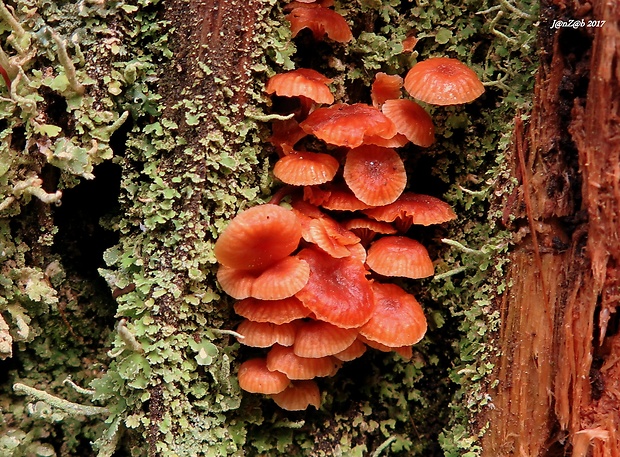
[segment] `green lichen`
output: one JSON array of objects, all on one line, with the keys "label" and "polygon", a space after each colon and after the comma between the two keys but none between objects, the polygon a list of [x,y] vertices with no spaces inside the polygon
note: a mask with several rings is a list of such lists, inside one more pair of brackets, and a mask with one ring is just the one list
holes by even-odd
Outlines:
[{"label": "green lichen", "polygon": [[[262,1],[250,57],[251,82],[242,104],[234,102],[241,91],[220,70],[218,61],[184,61],[188,84],[180,87],[171,75],[179,64],[168,41],[175,31],[159,1],[71,2],[19,0],[0,4],[1,64],[12,79],[11,88],[0,88],[0,326],[0,357],[11,358],[0,395],[0,455],[86,455],[92,441],[99,456],[187,455],[206,456],[261,455],[363,456],[478,455],[483,423],[471,428],[471,419],[493,403],[486,393],[495,352],[490,339],[499,319],[491,301],[506,288],[501,278],[510,239],[497,223],[501,216],[493,206],[494,192],[505,185],[503,155],[509,144],[512,120],[517,109],[527,110],[532,83],[535,4],[524,2],[492,4],[484,0],[405,2],[400,0],[337,2],[336,7],[353,27],[355,39],[351,44],[319,43],[313,56],[304,55],[305,35],[292,40],[280,6],[274,1]],[[429,318],[429,334],[415,349],[412,361],[373,351],[346,366],[336,377],[322,381],[323,405],[319,411],[283,413],[267,399],[240,393],[235,376],[236,366],[251,353],[234,342],[232,304],[220,294],[215,278],[214,240],[238,210],[266,201],[273,189],[265,123],[274,118],[262,87],[269,75],[310,63],[335,79],[333,85],[339,101],[368,101],[370,84],[377,70],[403,76],[416,60],[445,54],[465,61],[481,75],[488,94],[468,107],[430,108],[437,125],[437,144],[428,150],[408,148],[411,190],[444,197],[454,206],[460,219],[446,227],[413,229],[412,235],[424,241],[437,260],[437,277],[418,283],[400,283],[419,297]],[[101,164],[120,171],[120,192],[111,210],[104,211],[87,227],[73,226],[86,209],[69,201],[88,181],[97,182]],[[71,237],[94,226],[113,234],[84,272]],[[97,416],[69,414],[60,405],[92,406]],[[413,53],[402,53],[402,40],[413,32],[420,40]],[[61,213],[67,207],[77,214]]]}]

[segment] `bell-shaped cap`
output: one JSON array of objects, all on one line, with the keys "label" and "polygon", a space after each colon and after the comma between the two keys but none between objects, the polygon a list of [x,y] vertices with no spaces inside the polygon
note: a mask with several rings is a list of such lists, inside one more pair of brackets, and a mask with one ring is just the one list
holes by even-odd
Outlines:
[{"label": "bell-shaped cap", "polygon": [[356,338],[358,333],[357,329],[344,329],[322,321],[309,321],[300,323],[298,327],[293,348],[294,353],[301,357],[313,358],[324,357],[336,354],[344,350],[350,346]]},{"label": "bell-shaped cap", "polygon": [[309,264],[311,269],[309,281],[303,289],[295,295],[313,312],[317,318],[343,328],[355,328],[361,326],[369,320],[374,308],[374,303],[370,283],[366,277],[367,272],[360,262],[349,257],[338,259],[332,257],[328,254],[317,249],[305,248],[297,255]]},{"label": "bell-shaped cap", "polygon": [[401,236],[386,236],[374,242],[368,251],[366,262],[368,266],[371,270],[384,276],[395,277],[405,277],[413,279],[425,278],[434,275],[434,267],[427,250],[422,244],[415,240]]},{"label": "bell-shaped cap", "polygon": [[375,295],[376,307],[372,317],[359,331],[361,335],[367,339],[392,348],[412,345],[420,341],[426,333],[427,323],[422,308],[413,295],[406,292],[395,284],[383,284],[374,282],[372,287]]},{"label": "bell-shaped cap", "polygon": [[401,90],[403,86],[403,78],[397,75],[389,75],[383,72],[379,72],[375,75],[375,79],[371,87],[371,99],[374,107],[380,108],[383,105],[385,101],[393,99],[399,99],[401,94]]},{"label": "bell-shaped cap", "polygon": [[265,394],[276,394],[285,390],[290,383],[290,380],[283,373],[275,371],[268,370],[266,364],[266,359],[262,358],[256,358],[244,362],[239,366],[238,379],[240,387],[247,392]]},{"label": "bell-shaped cap", "polygon": [[299,411],[307,409],[311,405],[318,409],[320,408],[321,400],[321,395],[318,386],[315,381],[310,380],[292,382],[285,390],[277,394],[271,395],[271,397],[280,408],[290,411]]},{"label": "bell-shaped cap", "polygon": [[253,298],[247,298],[235,303],[234,309],[237,314],[251,321],[258,322],[278,324],[283,324],[307,317],[311,314],[311,311],[302,304],[300,300],[293,296],[279,300],[260,300]]},{"label": "bell-shaped cap", "polygon": [[335,375],[342,363],[337,359],[331,356],[318,358],[306,358],[295,355],[292,347],[285,347],[277,345],[272,347],[267,356],[267,368],[272,371],[278,371],[285,374],[290,380],[303,380]]},{"label": "bell-shaped cap", "polygon": [[347,185],[358,199],[371,206],[380,206],[392,203],[403,193],[407,182],[407,176],[402,159],[394,150],[370,145],[365,145],[348,152],[345,163],[343,176]]},{"label": "bell-shaped cap", "polygon": [[298,186],[305,186],[316,185],[326,183],[332,180],[336,174],[339,168],[339,163],[335,158],[328,154],[303,151],[294,151],[279,159],[276,163],[273,171],[275,176],[285,183]]},{"label": "bell-shaped cap", "polygon": [[458,60],[444,57],[426,59],[414,65],[405,77],[404,86],[411,96],[427,103],[438,105],[453,105],[471,102],[484,93],[484,87],[475,72]]},{"label": "bell-shaped cap", "polygon": [[310,99],[317,103],[326,104],[333,104],[334,98],[327,85],[331,80],[315,70],[302,68],[291,71],[275,75],[268,80],[265,91],[269,94],[275,94],[279,96],[294,97],[302,96]]},{"label": "bell-shaped cap", "polygon": [[220,235],[214,247],[214,253],[218,262],[227,267],[243,270],[256,270],[263,269],[285,258],[297,248],[301,237],[301,226],[293,212],[277,205],[269,204],[263,204],[249,209],[237,215]]},{"label": "bell-shaped cap", "polygon": [[311,113],[300,125],[304,131],[315,136],[329,144],[354,148],[362,145],[374,137],[389,139],[395,136],[397,132],[395,125],[377,108],[360,103],[351,105],[345,104],[338,104],[328,107],[318,109]]},{"label": "bell-shaped cap", "polygon": [[366,350],[366,345],[357,338],[349,347],[338,353],[333,355],[338,359],[344,362],[350,361],[360,357],[364,354]]},{"label": "bell-shaped cap", "polygon": [[393,203],[380,207],[367,209],[363,212],[373,219],[386,222],[396,222],[397,228],[404,232],[413,224],[424,225],[440,224],[455,219],[456,215],[449,205],[436,197],[420,194],[405,192]]},{"label": "bell-shaped cap", "polygon": [[294,38],[303,29],[308,28],[312,33],[315,40],[321,40],[325,35],[332,40],[343,43],[350,41],[353,37],[349,26],[343,17],[336,12],[330,9],[321,7],[317,8],[312,8],[300,7],[292,10],[285,18],[290,22],[292,35]]},{"label": "bell-shaped cap", "polygon": [[421,106],[413,101],[404,99],[388,100],[383,104],[382,111],[396,126],[399,133],[403,135],[414,144],[423,147],[427,147],[433,144],[435,140],[435,128],[431,117]]},{"label": "bell-shaped cap", "polygon": [[243,344],[252,347],[259,347],[263,348],[272,346],[275,344],[279,344],[283,346],[292,346],[294,343],[298,322],[293,322],[278,325],[271,323],[254,322],[246,319],[237,327],[237,333],[241,334],[244,338],[238,340]]}]

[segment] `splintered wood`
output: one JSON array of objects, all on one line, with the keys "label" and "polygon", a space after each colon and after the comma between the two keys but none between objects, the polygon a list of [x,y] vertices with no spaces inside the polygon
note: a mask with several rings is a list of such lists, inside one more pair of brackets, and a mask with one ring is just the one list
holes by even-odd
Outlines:
[{"label": "splintered wood", "polygon": [[[544,10],[566,15],[587,13],[585,20],[606,21],[602,27],[570,33],[562,30],[542,38],[548,40],[537,81],[535,104],[529,127],[523,131],[520,119],[516,121],[513,153],[514,173],[521,184],[507,200],[504,213],[516,215],[517,246],[511,254],[510,291],[498,300],[502,311],[502,328],[498,341],[503,353],[497,364],[498,386],[491,394],[495,408],[488,413],[489,429],[483,440],[483,456],[533,456],[620,457],[620,337],[617,311],[620,301],[620,2],[613,0],[591,0],[592,10],[577,8],[577,2],[554,1],[542,6]],[[567,103],[567,89],[574,89],[585,80],[583,93],[568,92],[574,98]],[[564,40],[583,40],[587,47],[576,50]]]}]

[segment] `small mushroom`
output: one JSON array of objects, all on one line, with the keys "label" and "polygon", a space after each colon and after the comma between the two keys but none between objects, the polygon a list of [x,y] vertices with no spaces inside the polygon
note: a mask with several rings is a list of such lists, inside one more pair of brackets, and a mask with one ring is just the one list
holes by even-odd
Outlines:
[{"label": "small mushroom", "polygon": [[307,317],[311,314],[311,311],[304,306],[298,298],[294,297],[290,297],[280,300],[260,300],[253,298],[247,298],[234,304],[234,309],[237,314],[251,321],[258,322],[267,322],[275,324],[283,324]]},{"label": "small mushroom", "polygon": [[371,145],[365,145],[348,151],[345,164],[343,176],[347,185],[358,199],[368,205],[375,206],[385,205],[395,202],[404,190],[407,182],[407,176],[402,159],[394,150]]},{"label": "small mushroom", "polygon": [[471,102],[484,93],[484,87],[473,70],[458,60],[444,57],[426,59],[414,65],[405,77],[404,86],[411,96],[427,103],[438,105],[453,105]]},{"label": "small mushroom", "polygon": [[286,323],[278,325],[272,323],[254,322],[246,319],[238,325],[237,332],[244,337],[238,340],[243,344],[252,347],[257,347],[264,348],[273,346],[275,344],[279,344],[282,346],[292,346],[295,340],[295,336],[297,329],[297,322]]},{"label": "small mushroom", "polygon": [[324,357],[336,354],[348,348],[356,339],[358,332],[356,329],[344,329],[326,322],[315,320],[316,321],[301,322],[298,327],[293,348],[293,352],[300,357],[313,358]]},{"label": "small mushroom", "polygon": [[306,358],[295,355],[292,347],[285,347],[278,345],[272,347],[267,356],[267,368],[272,371],[278,371],[285,374],[290,380],[305,380],[320,377],[332,376],[337,372],[341,365],[341,361],[331,356],[318,358]]},{"label": "small mushroom", "polygon": [[271,397],[280,408],[290,411],[299,411],[307,409],[311,405],[318,409],[320,408],[321,400],[321,395],[318,386],[314,380],[305,380],[292,382],[285,390],[277,394],[271,395]]},{"label": "small mushroom", "polygon": [[353,360],[360,357],[366,352],[366,346],[358,337],[350,346],[344,350],[333,355],[338,359],[344,362]]},{"label": "small mushroom", "polygon": [[278,160],[275,165],[273,171],[275,176],[282,181],[290,185],[303,186],[316,185],[326,183],[332,180],[336,174],[339,168],[339,162],[333,157],[327,154],[302,151],[296,151],[288,154]]},{"label": "small mushroom", "polygon": [[413,101],[404,99],[386,100],[382,107],[382,111],[395,125],[399,133],[403,135],[414,144],[423,147],[427,147],[433,144],[435,140],[435,130],[433,122],[429,114],[418,104]]},{"label": "small mushroom", "polygon": [[403,85],[403,78],[397,75],[389,75],[383,72],[379,72],[375,75],[375,79],[371,87],[371,99],[374,107],[380,108],[383,103],[388,100],[400,98],[401,92]]},{"label": "small mushroom", "polygon": [[238,375],[239,386],[244,390],[251,393],[272,394],[276,394],[285,390],[291,382],[283,373],[275,371],[267,370],[266,359],[262,358],[256,358],[245,361],[240,365]]},{"label": "small mushroom", "polygon": [[349,41],[353,38],[349,25],[341,15],[330,9],[322,7],[316,8],[299,7],[292,10],[285,18],[291,23],[292,36],[295,37],[301,30],[306,28],[310,29],[315,40],[321,40],[325,35],[329,38],[337,42],[345,43]]},{"label": "small mushroom", "polygon": [[401,236],[386,236],[373,243],[368,251],[366,263],[371,270],[381,275],[391,277],[405,277],[413,279],[425,278],[434,275],[434,267],[427,250],[422,244],[415,240]]},{"label": "small mushroom", "polygon": [[354,233],[360,238],[362,245],[366,246],[374,239],[377,234],[385,234],[392,235],[397,233],[396,229],[387,223],[366,218],[357,218],[353,219],[350,219],[344,222],[343,226]]},{"label": "small mushroom", "polygon": [[265,89],[268,94],[275,94],[279,96],[294,97],[304,97],[321,104],[333,104],[334,98],[327,84],[333,81],[317,71],[310,69],[301,68],[284,73],[277,74],[269,79]]}]

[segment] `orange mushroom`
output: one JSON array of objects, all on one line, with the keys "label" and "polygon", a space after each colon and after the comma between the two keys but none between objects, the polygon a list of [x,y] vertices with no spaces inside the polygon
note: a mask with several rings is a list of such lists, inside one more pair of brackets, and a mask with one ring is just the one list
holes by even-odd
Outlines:
[{"label": "orange mushroom", "polygon": [[358,331],[354,329],[344,329],[323,321],[308,321],[299,324],[295,338],[295,342],[293,346],[293,352],[300,357],[313,358],[324,357],[336,354],[344,350],[350,346],[357,337]]},{"label": "orange mushroom", "polygon": [[376,307],[370,320],[359,329],[360,334],[367,339],[392,348],[412,345],[420,341],[426,332],[427,328],[426,318],[420,305],[413,296],[394,284],[383,284],[375,282],[372,286],[376,303]]},{"label": "orange mushroom", "polygon": [[388,223],[365,218],[356,218],[354,219],[350,219],[344,222],[343,226],[354,233],[360,238],[362,245],[366,246],[374,239],[377,234],[386,234],[391,235],[397,233],[396,229],[389,224]]},{"label": "orange mushroom", "polygon": [[453,105],[471,102],[484,93],[484,87],[474,71],[458,60],[444,57],[426,59],[414,65],[405,77],[404,85],[406,90],[415,98],[424,102],[437,105]]},{"label": "orange mushroom", "polygon": [[272,347],[267,356],[267,368],[271,371],[278,371],[285,374],[290,380],[302,380],[311,379],[318,377],[332,376],[337,372],[341,365],[341,361],[331,356],[318,358],[306,358],[295,355],[292,347],[285,347],[278,345]]},{"label": "orange mushroom", "polygon": [[348,246],[358,243],[360,240],[355,234],[347,230],[334,220],[326,216],[311,220],[302,232],[303,239],[309,242],[315,244],[321,249],[336,258],[348,257],[352,253],[348,250]]},{"label": "orange mushroom", "polygon": [[268,94],[275,94],[279,96],[294,97],[305,97],[317,103],[326,104],[333,104],[334,98],[327,84],[333,81],[315,70],[302,68],[291,71],[285,73],[277,74],[269,79],[265,89]]},{"label": "orange mushroom", "polygon": [[347,188],[343,186],[330,186],[325,190],[319,188],[314,186],[304,188],[304,199],[312,204],[321,206],[326,209],[337,211],[356,211],[370,208],[371,206],[361,201]]},{"label": "orange mushroom", "polygon": [[292,346],[295,340],[295,336],[297,329],[297,322],[286,323],[278,325],[271,323],[254,322],[246,319],[237,327],[237,333],[241,334],[244,338],[238,340],[243,344],[248,346],[261,348],[270,347],[277,343],[283,346]]},{"label": "orange mushroom", "polygon": [[234,304],[234,309],[237,314],[251,321],[258,322],[267,322],[275,324],[283,324],[307,317],[311,314],[311,311],[304,306],[298,298],[294,297],[291,297],[280,300],[260,300],[253,298],[247,298]]},{"label": "orange mushroom", "polygon": [[320,408],[321,400],[321,395],[318,386],[315,381],[310,380],[292,382],[285,390],[277,394],[271,395],[271,397],[280,408],[290,411],[299,411],[307,409],[311,405],[318,409]]},{"label": "orange mushroom", "polygon": [[407,176],[402,159],[394,150],[371,145],[366,145],[351,150],[347,155],[343,174],[345,182],[359,200],[369,205],[374,206],[386,205],[394,202],[404,191],[407,181]]},{"label": "orange mushroom", "polygon": [[374,306],[370,284],[366,277],[367,272],[362,263],[349,257],[337,259],[317,249],[305,248],[297,256],[306,261],[310,266],[311,271],[309,281],[303,289],[295,295],[313,312],[318,319],[328,322],[343,328],[355,328],[361,326],[370,319]]},{"label": "orange mushroom", "polygon": [[354,148],[378,138],[385,140],[394,137],[397,133],[396,127],[381,111],[374,107],[359,103],[351,105],[342,103],[328,107],[320,108],[311,113],[300,125],[303,130],[330,144]]},{"label": "orange mushroom", "polygon": [[412,224],[428,226],[427,225],[439,224],[450,221],[456,218],[456,215],[450,206],[438,198],[422,194],[408,193],[403,193],[394,203],[384,206],[365,210],[364,213],[373,219],[385,222],[392,222],[396,221],[397,228],[402,232],[406,232]]},{"label": "orange mushroom", "polygon": [[349,347],[333,356],[344,362],[353,360],[360,357],[364,354],[366,350],[366,346],[360,339],[356,338],[356,339]]},{"label": "orange mushroom", "polygon": [[249,209],[237,215],[220,235],[214,247],[214,254],[219,263],[227,267],[244,270],[258,270],[263,269],[285,258],[297,248],[301,237],[301,226],[293,212],[279,206],[270,204],[264,204]]},{"label": "orange mushroom", "polygon": [[374,107],[380,108],[383,103],[388,100],[400,98],[401,90],[403,86],[403,78],[397,75],[389,75],[383,72],[379,72],[375,75],[375,79],[371,87],[371,99]]},{"label": "orange mushroom", "polygon": [[301,186],[315,185],[329,182],[333,179],[339,168],[339,162],[333,157],[327,154],[302,151],[294,151],[278,160],[275,165],[273,172],[276,177],[287,184]]},{"label": "orange mushroom", "polygon": [[306,28],[310,29],[315,40],[321,40],[325,35],[335,41],[343,43],[350,41],[353,37],[350,29],[346,21],[341,15],[334,11],[324,7],[314,8],[300,7],[292,10],[285,18],[291,23],[292,36],[295,37],[301,30]]},{"label": "orange mushroom", "polygon": [[266,359],[260,358],[256,358],[244,362],[240,365],[238,375],[239,386],[244,390],[251,393],[272,394],[276,394],[285,390],[291,382],[284,373],[267,370]]},{"label": "orange mushroom", "polygon": [[408,345],[409,346],[392,347],[370,340],[364,337],[360,334],[358,336],[358,340],[369,347],[376,349],[382,352],[395,352],[405,359],[410,360],[413,354],[412,346]]},{"label": "orange mushroom", "polygon": [[406,237],[398,236],[388,236],[378,240],[373,243],[368,251],[366,262],[369,268],[375,272],[385,276],[390,276],[405,277],[413,279],[423,278],[434,275],[434,267],[426,249],[422,244],[415,240]]},{"label": "orange mushroom", "polygon": [[404,99],[386,100],[382,107],[382,111],[395,125],[399,133],[403,134],[406,138],[414,144],[423,147],[427,147],[434,143],[435,139],[435,130],[433,122],[429,114],[418,104],[413,101]]},{"label": "orange mushroom", "polygon": [[272,123],[272,134],[269,140],[276,148],[281,157],[282,156],[294,152],[294,146],[299,140],[307,136],[307,133],[303,131],[295,119],[288,119],[286,120],[277,120]]},{"label": "orange mushroom", "polygon": [[295,257],[285,257],[285,258],[268,267],[263,271],[234,269],[223,265],[218,269],[217,278],[222,289],[229,295],[237,299],[243,299],[251,297],[264,300],[278,300],[290,297],[296,293],[307,283],[309,275],[309,267],[305,262]]}]

